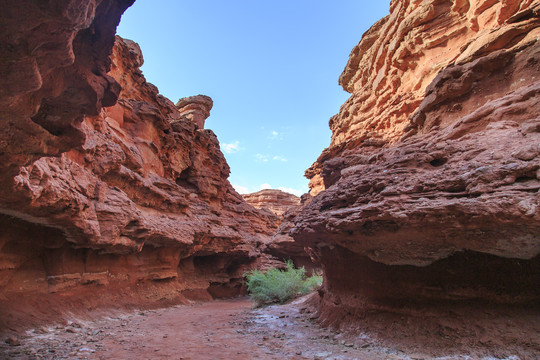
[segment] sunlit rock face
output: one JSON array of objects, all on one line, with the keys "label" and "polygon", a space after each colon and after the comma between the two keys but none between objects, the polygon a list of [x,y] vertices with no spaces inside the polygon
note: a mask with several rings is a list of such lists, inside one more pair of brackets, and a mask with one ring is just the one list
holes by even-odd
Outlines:
[{"label": "sunlit rock face", "polygon": [[240,293],[244,272],[261,262],[260,249],[279,225],[275,214],[262,213],[246,203],[228,182],[229,169],[214,133],[203,128],[212,106],[212,100],[204,96],[189,97],[179,108],[158,93],[158,89],[147,82],[139,69],[144,60],[137,43],[114,36],[120,16],[131,1],[104,0],[59,2],[19,1],[3,5],[0,17],[1,38],[0,95],[2,132],[0,142],[1,170],[0,207],[0,288],[3,314],[17,308],[14,298],[37,299],[34,293],[82,296],[91,288],[104,294],[110,289],[124,289],[119,298],[96,297],[94,305],[102,300],[120,304],[128,298],[144,285],[161,288],[143,296],[144,301],[177,298],[183,295],[202,298],[230,296]]},{"label": "sunlit rock face", "polygon": [[405,301],[476,299],[505,302],[526,302],[540,299],[539,287],[531,285],[540,281],[540,212],[538,192],[540,188],[540,47],[540,3],[536,1],[453,1],[443,0],[415,1],[393,0],[390,7],[390,14],[372,26],[352,52],[339,83],[352,95],[330,121],[332,132],[331,144],[307,172],[314,194],[320,192],[295,220],[291,234],[299,243],[315,248],[326,271],[323,303],[330,307],[358,308],[378,302],[396,304]]}]

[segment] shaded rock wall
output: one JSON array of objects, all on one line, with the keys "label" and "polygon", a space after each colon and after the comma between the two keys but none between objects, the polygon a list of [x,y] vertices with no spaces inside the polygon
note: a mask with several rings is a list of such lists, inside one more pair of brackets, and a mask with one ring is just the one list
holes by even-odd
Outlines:
[{"label": "shaded rock wall", "polygon": [[380,303],[400,304],[433,300],[485,300],[503,302],[534,302],[540,295],[534,284],[539,282],[540,214],[538,191],[540,187],[540,103],[538,79],[540,75],[540,3],[536,1],[414,1],[396,0],[391,3],[390,14],[367,31],[352,52],[339,83],[352,95],[331,120],[332,138],[330,146],[306,173],[311,179],[313,195],[324,189],[296,218],[291,234],[301,244],[312,247],[326,271],[323,308],[365,309]]},{"label": "shaded rock wall", "polygon": [[1,133],[0,210],[0,287],[3,315],[17,311],[17,303],[13,299],[34,299],[56,293],[63,299],[92,290],[103,294],[121,289],[118,297],[96,296],[94,306],[103,299],[118,304],[137,293],[136,289],[153,286],[162,289],[145,296],[145,300],[187,296],[202,298],[232,296],[241,290],[243,272],[267,260],[260,250],[278,226],[276,215],[260,212],[244,201],[228,182],[229,169],[214,133],[203,128],[213,101],[202,95],[182,99],[177,106],[159,94],[157,88],[146,81],[139,68],[144,61],[137,43],[113,36],[121,14],[132,2],[103,0],[88,2],[54,2],[43,5],[38,0],[4,3],[0,20],[2,52],[0,94],[2,109],[0,121],[6,130]]}]

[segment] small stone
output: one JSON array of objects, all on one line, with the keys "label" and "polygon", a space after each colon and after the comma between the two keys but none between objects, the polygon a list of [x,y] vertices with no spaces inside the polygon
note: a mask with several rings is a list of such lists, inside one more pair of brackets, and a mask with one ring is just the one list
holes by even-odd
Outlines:
[{"label": "small stone", "polygon": [[536,213],[537,209],[537,206],[530,200],[528,199],[520,201],[517,205],[518,209],[526,215],[524,216],[532,216]]},{"label": "small stone", "polygon": [[319,352],[315,354],[314,355],[314,360],[322,360],[333,354],[330,352]]},{"label": "small stone", "polygon": [[537,156],[539,151],[538,147],[530,145],[528,148],[522,149],[512,154],[513,157],[523,161],[528,161],[532,160]]},{"label": "small stone", "polygon": [[20,340],[14,337],[9,337],[5,340],[5,344],[6,343],[11,346],[21,346],[21,344]]}]

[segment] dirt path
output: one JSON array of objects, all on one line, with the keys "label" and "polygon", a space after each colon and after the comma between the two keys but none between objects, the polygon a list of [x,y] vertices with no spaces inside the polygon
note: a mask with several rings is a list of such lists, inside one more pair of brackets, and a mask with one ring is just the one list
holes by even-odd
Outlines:
[{"label": "dirt path", "polygon": [[[93,320],[72,319],[66,323],[31,330],[21,337],[8,339],[8,344],[0,342],[0,359],[127,359],[131,360],[148,359],[213,359],[360,359],[364,360],[387,359],[434,359],[420,354],[406,354],[398,348],[384,348],[368,336],[357,336],[352,340],[344,335],[319,327],[303,298],[286,305],[255,309],[252,302],[245,298],[187,305],[183,305],[153,310],[122,312],[90,312],[88,318]],[[469,360],[475,357],[449,354],[435,359],[443,360],[458,359]],[[521,359],[513,356],[505,360],[516,360]],[[497,360],[493,356],[484,359]]]}]

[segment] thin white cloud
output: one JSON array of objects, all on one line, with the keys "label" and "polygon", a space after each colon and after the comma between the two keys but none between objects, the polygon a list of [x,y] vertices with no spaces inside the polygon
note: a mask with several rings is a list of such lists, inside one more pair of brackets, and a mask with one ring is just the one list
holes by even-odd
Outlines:
[{"label": "thin white cloud", "polygon": [[222,151],[228,154],[236,153],[237,152],[243,150],[240,146],[239,141],[235,141],[231,143],[222,143],[220,144]]},{"label": "thin white cloud", "polygon": [[281,156],[275,155],[274,156],[270,155],[257,153],[255,156],[256,162],[269,162],[270,160],[277,161],[286,162],[289,160],[286,158]]},{"label": "thin white cloud", "polygon": [[249,193],[249,189],[247,187],[236,184],[231,184],[236,191],[241,194],[245,194]]},{"label": "thin white cloud", "polygon": [[286,158],[279,156],[273,156],[272,159],[278,161],[287,162],[288,160]]},{"label": "thin white cloud", "polygon": [[283,139],[283,135],[277,131],[273,129],[268,137],[268,138],[272,140],[281,140]]},{"label": "thin white cloud", "polygon": [[257,162],[267,162],[269,161],[269,157],[270,156],[258,153],[255,156]]},{"label": "thin white cloud", "polygon": [[289,188],[283,187],[278,187],[279,190],[296,195],[296,196],[300,196],[304,194],[306,192],[300,189]]},{"label": "thin white cloud", "polygon": [[[284,192],[285,192],[293,194],[297,196],[299,196],[303,195],[306,191],[300,189],[296,189],[291,187],[285,187],[281,186],[276,189],[283,191]],[[269,189],[275,189],[270,184],[266,183],[262,184],[259,187],[260,190]]]}]

